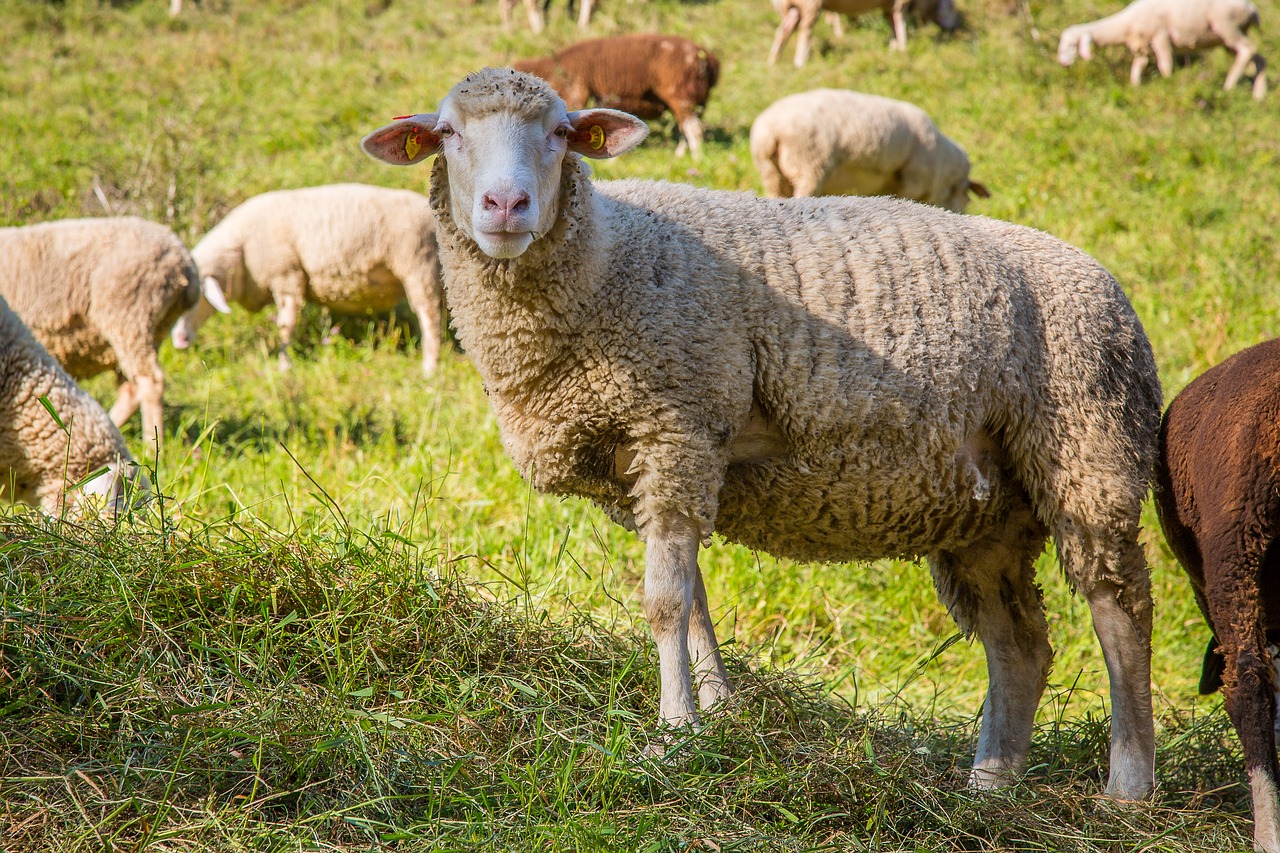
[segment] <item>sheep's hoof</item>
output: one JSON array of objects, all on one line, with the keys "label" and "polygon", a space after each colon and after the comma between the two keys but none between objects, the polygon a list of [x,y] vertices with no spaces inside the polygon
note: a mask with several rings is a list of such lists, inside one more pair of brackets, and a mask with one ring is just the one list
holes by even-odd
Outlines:
[{"label": "sheep's hoof", "polygon": [[677,726],[662,725],[656,733],[650,743],[641,750],[641,756],[643,760],[661,761],[670,764],[683,759],[683,747],[701,731],[701,723],[693,722]]}]

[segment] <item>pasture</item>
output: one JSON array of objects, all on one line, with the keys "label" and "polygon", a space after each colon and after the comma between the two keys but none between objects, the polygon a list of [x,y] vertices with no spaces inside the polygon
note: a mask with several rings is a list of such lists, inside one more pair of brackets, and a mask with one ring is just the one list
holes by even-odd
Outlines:
[{"label": "pasture", "polygon": [[[1056,656],[1023,785],[981,797],[963,787],[986,682],[982,649],[958,636],[921,564],[796,565],[719,541],[700,558],[717,627],[742,695],[664,763],[641,758],[657,714],[656,659],[642,613],[643,547],[586,502],[534,494],[506,460],[474,367],[448,345],[436,378],[421,379],[414,330],[404,316],[343,319],[308,310],[291,372],[277,370],[270,311],[210,320],[192,351],[161,350],[167,376],[165,445],[151,480],[164,498],[114,527],[61,525],[22,509],[0,515],[0,850],[45,850],[1206,850],[1250,847],[1249,800],[1237,743],[1218,698],[1195,695],[1207,631],[1148,507],[1144,540],[1154,579],[1158,791],[1152,802],[1123,807],[1099,797],[1107,762],[1106,675],[1084,601],[1070,594],[1050,552],[1038,564]],[[676,160],[673,122],[657,121],[639,151],[594,165],[597,178],[641,176],[758,192],[746,138],[753,116],[781,95],[821,86],[850,88],[916,102],[965,150],[991,195],[968,211],[1037,227],[1089,251],[1121,280],[1152,340],[1167,400],[1209,365],[1275,334],[1280,306],[1279,93],[1254,103],[1245,87],[1222,92],[1229,56],[1213,51],[1131,89],[1121,48],[1063,70],[1053,59],[1062,28],[1116,10],[1093,0],[958,0],[964,26],[953,36],[912,25],[906,53],[888,52],[889,27],[876,15],[851,22],[841,38],[820,21],[808,66],[764,65],[777,18],[765,0],[601,0],[591,34],[660,30],[690,37],[719,55],[722,77],[709,102],[705,157]],[[358,140],[396,115],[431,110],[452,83],[472,69],[549,51],[580,36],[557,1],[544,34],[502,30],[493,0],[204,0],[171,20],[165,3],[0,0],[0,225],[131,212],[168,224],[191,246],[232,207],[260,191],[349,180],[424,190],[426,168],[391,169],[360,154]],[[1262,55],[1273,56],[1280,3],[1260,0]],[[86,384],[108,406],[116,383],[103,375]],[[125,432],[137,454],[144,446],[136,420]]]}]

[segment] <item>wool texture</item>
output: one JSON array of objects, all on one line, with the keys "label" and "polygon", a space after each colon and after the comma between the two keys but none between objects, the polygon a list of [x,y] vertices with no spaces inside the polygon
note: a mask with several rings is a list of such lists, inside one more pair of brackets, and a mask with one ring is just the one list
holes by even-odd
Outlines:
[{"label": "wool texture", "polygon": [[805,195],[895,195],[963,213],[968,201],[970,164],[966,152],[939,131],[927,114],[917,106],[902,101],[845,90],[819,89],[784,97],[766,108],[753,122],[749,136],[752,156],[768,195],[778,197]]},{"label": "wool texture", "polygon": [[132,380],[141,377],[161,378],[157,346],[177,318],[198,299],[199,283],[191,256],[176,235],[166,227],[134,216],[91,219],[73,219],[20,227],[0,228],[0,293],[37,338],[71,375],[81,380],[111,369]]},{"label": "wool texture", "polygon": [[[34,505],[54,514],[60,509],[66,486],[107,464],[132,460],[121,435],[100,404],[78,386],[0,297],[0,497]],[[45,395],[71,434],[63,433],[39,399]]]}]

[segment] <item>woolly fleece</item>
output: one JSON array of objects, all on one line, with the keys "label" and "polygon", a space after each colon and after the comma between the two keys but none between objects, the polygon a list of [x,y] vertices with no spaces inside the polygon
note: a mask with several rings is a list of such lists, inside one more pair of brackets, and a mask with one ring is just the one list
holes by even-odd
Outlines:
[{"label": "woolly fleece", "polygon": [[908,102],[845,90],[819,89],[783,97],[764,110],[753,122],[750,133],[751,153],[768,195],[776,197],[799,195],[895,195],[963,213],[968,203],[970,163],[965,151],[940,132],[925,111]]},{"label": "woolly fleece", "polygon": [[[228,299],[253,312],[286,298],[318,304],[341,314],[388,311],[407,297],[422,326],[424,368],[428,373],[436,367],[440,345],[442,306],[441,278],[434,237],[435,223],[429,206],[421,193],[359,184],[337,184],[298,189],[273,191],[252,197],[228,213],[197,245],[192,253],[203,276],[212,276],[221,284]],[[205,299],[188,316],[200,324],[213,310]]]},{"label": "woolly fleece", "polygon": [[[37,506],[53,514],[60,510],[66,486],[107,464],[132,461],[122,436],[100,404],[78,386],[52,356],[41,345],[0,296],[0,496]],[[46,395],[56,412],[70,430],[69,440],[38,399]]]}]

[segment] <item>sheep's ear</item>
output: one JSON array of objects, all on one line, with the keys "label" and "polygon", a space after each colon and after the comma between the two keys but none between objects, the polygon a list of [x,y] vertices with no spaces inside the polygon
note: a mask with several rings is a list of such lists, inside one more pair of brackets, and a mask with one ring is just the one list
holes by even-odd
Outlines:
[{"label": "sheep's ear", "polygon": [[205,298],[217,312],[230,315],[231,311],[227,302],[222,288],[217,280],[212,276],[205,276],[202,281],[201,288],[202,294]]},{"label": "sheep's ear", "polygon": [[404,117],[367,135],[361,142],[362,151],[374,158],[393,165],[412,165],[428,158],[437,152],[443,138],[433,130],[438,123],[438,114],[432,113]]},{"label": "sheep's ear", "polygon": [[612,158],[627,152],[641,143],[648,134],[648,126],[641,120],[625,112],[607,109],[590,109],[567,113],[571,129],[568,140],[570,150],[587,157],[595,159]]},{"label": "sheep's ear", "polygon": [[985,199],[990,197],[990,191],[981,183],[970,181],[968,185],[968,191],[981,198]]}]

